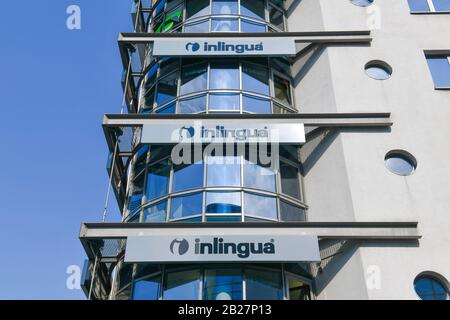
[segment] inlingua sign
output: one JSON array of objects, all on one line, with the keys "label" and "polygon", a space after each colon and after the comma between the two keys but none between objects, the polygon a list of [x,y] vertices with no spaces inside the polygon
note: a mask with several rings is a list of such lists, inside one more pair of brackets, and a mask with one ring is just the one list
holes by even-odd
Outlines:
[{"label": "inlingua sign", "polygon": [[278,56],[295,55],[296,51],[294,38],[286,37],[275,37],[253,38],[246,37],[236,38],[224,38],[212,37],[210,38],[174,38],[158,39],[154,40],[153,53],[154,56],[231,56],[235,55],[244,56],[242,55],[253,56],[261,55],[268,56]]},{"label": "inlingua sign", "polygon": [[128,237],[125,258],[125,262],[213,262],[228,261],[232,262],[241,261],[274,262],[309,262],[320,261],[320,257],[317,237],[308,235],[231,235],[209,236],[201,235],[197,236],[185,235],[154,235],[156,236]]},{"label": "inlingua sign", "polygon": [[152,124],[144,125],[141,137],[141,143],[160,144],[203,143],[274,143],[299,145],[305,143],[305,134],[304,125],[295,121],[284,121],[278,122],[274,120],[265,120],[264,122],[240,120],[218,119],[216,120],[209,119],[192,121],[188,120],[178,121],[175,120],[169,121],[158,120]]}]

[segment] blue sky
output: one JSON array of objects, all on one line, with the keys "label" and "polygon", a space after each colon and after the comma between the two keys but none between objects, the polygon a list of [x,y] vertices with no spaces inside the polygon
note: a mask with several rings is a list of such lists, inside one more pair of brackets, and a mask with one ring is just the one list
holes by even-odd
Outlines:
[{"label": "blue sky", "polygon": [[[79,290],[67,290],[66,285],[66,268],[70,265],[82,265],[85,255],[78,238],[80,223],[84,221],[100,222],[108,180],[106,172],[107,148],[101,126],[103,113],[119,113],[121,101],[121,63],[116,40],[120,31],[131,31],[131,0],[21,0],[23,1],[0,1],[0,37],[2,41],[0,87],[1,104],[0,141],[0,214],[2,218],[0,233],[2,252],[0,260],[0,299],[84,299],[84,294]],[[66,8],[73,3],[81,8],[82,29],[70,31],[66,27]],[[111,203],[113,209],[111,218],[119,219],[114,198]]]}]

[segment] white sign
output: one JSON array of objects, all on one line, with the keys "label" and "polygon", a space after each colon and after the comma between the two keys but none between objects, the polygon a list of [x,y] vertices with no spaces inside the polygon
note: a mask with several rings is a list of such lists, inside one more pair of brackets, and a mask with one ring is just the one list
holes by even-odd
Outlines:
[{"label": "white sign", "polygon": [[129,263],[146,262],[164,263],[169,262],[240,262],[244,261],[263,262],[320,262],[320,254],[317,236],[305,235],[234,235],[226,236],[222,235],[210,236],[174,235],[172,236],[164,235],[128,237],[125,255],[125,262]]},{"label": "white sign", "polygon": [[282,37],[267,37],[253,38],[249,37],[239,38],[221,38],[213,37],[209,38],[194,38],[158,39],[154,40],[153,51],[153,56],[256,56],[260,55],[267,56],[275,56],[296,55],[296,48],[294,38]]},{"label": "white sign", "polygon": [[155,144],[204,143],[275,143],[299,145],[305,143],[305,130],[303,124],[291,120],[287,121],[277,121],[266,119],[262,121],[258,119],[251,120],[237,119],[178,120],[175,119],[171,120],[155,120],[154,124],[144,125],[142,130],[141,143]]}]

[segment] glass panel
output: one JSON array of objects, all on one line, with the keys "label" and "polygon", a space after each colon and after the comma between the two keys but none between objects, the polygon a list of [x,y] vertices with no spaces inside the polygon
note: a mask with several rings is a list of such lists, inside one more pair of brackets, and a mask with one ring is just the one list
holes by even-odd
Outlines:
[{"label": "glass panel", "polygon": [[175,219],[192,216],[193,215],[202,214],[202,193],[196,193],[190,195],[174,197],[171,202],[170,218]]},{"label": "glass panel", "polygon": [[173,99],[177,96],[178,73],[179,72],[175,72],[162,79],[158,82],[158,90],[157,94],[156,99],[157,104],[160,105]]},{"label": "glass panel", "polygon": [[184,32],[197,33],[209,32],[209,20],[206,20],[201,22],[193,23],[184,26]]},{"label": "glass panel", "polygon": [[130,188],[130,195],[128,201],[128,207],[129,213],[133,213],[136,210],[141,206],[143,196],[144,180],[144,174],[140,174],[133,182]]},{"label": "glass panel", "polygon": [[409,6],[411,11],[428,12],[430,11],[430,9],[428,5],[428,1],[426,0],[408,0]]},{"label": "glass panel", "polygon": [[119,271],[118,279],[119,285],[119,290],[126,286],[130,284],[132,279],[133,265],[134,264],[127,264],[123,263]]},{"label": "glass panel", "polygon": [[165,280],[163,299],[166,300],[199,300],[200,274],[199,270],[190,270],[188,271],[167,272]]},{"label": "glass panel", "polygon": [[248,16],[254,18],[259,18],[263,20],[265,19],[265,6],[264,1],[258,0],[241,0],[241,10],[240,14],[244,16]]},{"label": "glass panel", "polygon": [[148,145],[144,145],[136,152],[135,159],[133,166],[133,173],[136,175],[140,173],[145,168],[147,157],[147,153],[149,149],[149,147]]},{"label": "glass panel", "polygon": [[165,200],[160,202],[159,202],[148,207],[144,209],[144,222],[165,222],[166,220],[166,213],[167,201]]},{"label": "glass panel", "polygon": [[181,61],[177,58],[162,58],[160,62],[160,77],[162,77],[177,69],[179,66],[179,61]]},{"label": "glass panel", "polygon": [[266,26],[263,24],[251,22],[243,19],[241,19],[241,32],[248,32],[261,33],[266,31]]},{"label": "glass panel", "polygon": [[206,213],[215,214],[234,214],[241,213],[241,192],[207,192],[206,197]]},{"label": "glass panel", "polygon": [[241,186],[240,179],[240,157],[220,156],[209,156],[207,162],[208,163],[207,170],[207,186],[212,187],[237,186]]},{"label": "glass panel", "polygon": [[299,169],[284,162],[280,162],[280,166],[281,182],[282,192],[295,198],[300,200],[300,190],[299,173]]},{"label": "glass panel", "polygon": [[147,202],[148,201],[152,200],[168,193],[168,185],[170,173],[170,166],[167,160],[165,160],[158,163],[154,164],[148,168],[146,191]]},{"label": "glass panel", "polygon": [[214,32],[224,32],[239,31],[238,19],[224,18],[218,19],[220,18],[215,18],[211,20],[211,31]]},{"label": "glass panel", "polygon": [[135,300],[159,300],[160,287],[161,277],[156,277],[137,281],[134,283],[132,299]]},{"label": "glass panel", "polygon": [[270,7],[269,14],[269,20],[271,24],[272,24],[281,30],[284,31],[284,24],[283,13],[279,10],[273,7]]},{"label": "glass panel", "polygon": [[186,18],[194,18],[206,15],[208,15],[210,11],[209,8],[209,0],[186,0]]},{"label": "glass panel", "polygon": [[288,80],[281,78],[277,76],[274,76],[275,97],[285,103],[290,104],[292,103],[291,99],[290,90],[290,84]]},{"label": "glass panel", "polygon": [[280,220],[284,222],[291,222],[306,221],[305,215],[305,211],[304,209],[290,204],[284,201],[280,201]]},{"label": "glass panel", "polygon": [[240,95],[238,94],[224,94],[221,93],[217,94],[210,94],[210,98],[209,109],[214,110],[239,110],[240,108]]},{"label": "glass panel", "polygon": [[[275,192],[276,178],[276,173],[272,169],[264,167],[258,164],[245,160],[244,165],[244,187],[259,189],[268,191]],[[252,152],[258,152],[255,150],[249,150]]]},{"label": "glass panel", "polygon": [[277,270],[267,270],[249,269],[245,269],[246,282],[247,300],[279,300],[283,298],[282,281],[281,272]]},{"label": "glass panel", "polygon": [[206,95],[201,95],[203,96],[193,97],[195,98],[184,99],[180,100],[179,105],[179,113],[182,114],[188,114],[205,112],[206,110]]},{"label": "glass panel", "polygon": [[156,113],[163,114],[174,114],[175,112],[175,104],[170,104],[170,105],[161,109],[155,111]]},{"label": "glass panel", "polygon": [[205,273],[203,295],[203,300],[243,300],[242,277],[242,272],[240,268],[232,269],[228,268],[226,269],[206,269]]},{"label": "glass panel", "polygon": [[450,11],[450,0],[433,0],[433,3],[436,11]]},{"label": "glass panel", "polygon": [[180,94],[183,95],[190,93],[206,90],[207,86],[207,69],[206,65],[202,64],[201,65],[197,65],[185,67],[182,68],[181,81],[181,85]]},{"label": "glass panel", "polygon": [[401,154],[392,154],[386,157],[386,166],[393,172],[399,175],[406,176],[407,176],[413,173],[415,169],[415,165],[405,156]]},{"label": "glass panel", "polygon": [[271,105],[270,101],[271,100],[254,97],[252,97],[244,95],[243,98],[243,109],[245,112],[249,112],[259,114],[271,114]]},{"label": "glass panel", "polygon": [[242,217],[240,216],[206,216],[206,221],[209,222],[240,222],[242,221]]},{"label": "glass panel", "polygon": [[434,81],[435,87],[450,88],[450,62],[448,56],[435,56],[431,57],[427,57],[428,64]]},{"label": "glass panel", "polygon": [[238,2],[235,0],[236,1],[230,0],[213,0],[212,5],[212,14],[215,15],[237,15],[238,13]]},{"label": "glass panel", "polygon": [[384,68],[380,66],[371,66],[366,68],[366,72],[368,76],[374,79],[379,80],[385,80],[389,78],[390,78],[390,73]]},{"label": "glass panel", "polygon": [[166,14],[166,15],[164,23],[163,31],[166,32],[170,31],[174,29],[179,25],[182,23],[183,15],[183,7],[181,6],[176,9]]},{"label": "glass panel", "polygon": [[449,297],[448,290],[438,280],[429,276],[423,276],[415,281],[414,286],[416,292],[422,300],[448,300]]},{"label": "glass panel", "polygon": [[271,219],[278,220],[277,211],[277,207],[276,198],[272,197],[258,195],[250,193],[244,193],[244,201],[245,215],[249,215]]},{"label": "glass panel", "polygon": [[294,278],[289,278],[288,282],[289,288],[289,296],[290,300],[311,300],[310,295],[310,290],[309,286],[302,281],[298,279]]},{"label": "glass panel", "polygon": [[204,174],[203,163],[204,162],[200,161],[193,164],[187,165],[178,165],[174,166],[173,188],[173,192],[177,192],[186,190],[191,189],[199,188],[203,187],[203,178]]},{"label": "glass panel", "polygon": [[243,64],[242,68],[243,72],[242,77],[242,88],[247,91],[254,92],[266,95],[270,95],[269,86],[269,72],[267,68],[261,67],[255,65],[251,65]]},{"label": "glass panel", "polygon": [[210,89],[240,89],[240,83],[239,68],[237,64],[217,63],[213,63],[211,66],[211,70]]}]

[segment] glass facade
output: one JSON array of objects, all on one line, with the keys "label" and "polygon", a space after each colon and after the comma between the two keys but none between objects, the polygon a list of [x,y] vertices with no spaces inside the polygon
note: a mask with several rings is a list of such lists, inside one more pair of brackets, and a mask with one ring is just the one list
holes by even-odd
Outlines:
[{"label": "glass facade", "polygon": [[[272,160],[267,163],[251,155],[260,152],[261,147],[245,146],[241,148],[225,146],[210,152],[207,145],[200,146],[200,157],[189,157],[191,161],[181,163],[172,156],[173,145],[137,145],[128,164],[128,184],[123,215],[123,223],[223,223],[268,222],[277,223],[306,221],[306,205],[303,200],[302,173],[297,147],[279,146],[279,150],[267,150],[266,155]],[[147,44],[141,82],[137,84],[139,100],[137,112],[143,114],[211,114],[215,113],[260,114],[297,113],[293,99],[290,63],[286,58],[251,57],[207,58],[153,57],[152,46]],[[310,299],[310,277],[308,264],[251,264],[233,263],[211,264],[188,264],[181,261],[177,264],[125,264],[122,260],[119,264],[114,289],[116,299],[153,300],[255,300]],[[147,25],[147,32],[180,32],[191,33],[214,32],[286,32],[284,1],[238,0],[161,0],[152,2],[154,9]]]},{"label": "glass facade", "polygon": [[122,280],[119,284],[115,299],[128,300],[281,300],[285,299],[298,300],[310,300],[311,281],[305,265],[286,265],[276,264],[266,265],[256,264],[186,265],[122,264],[119,273]]}]

